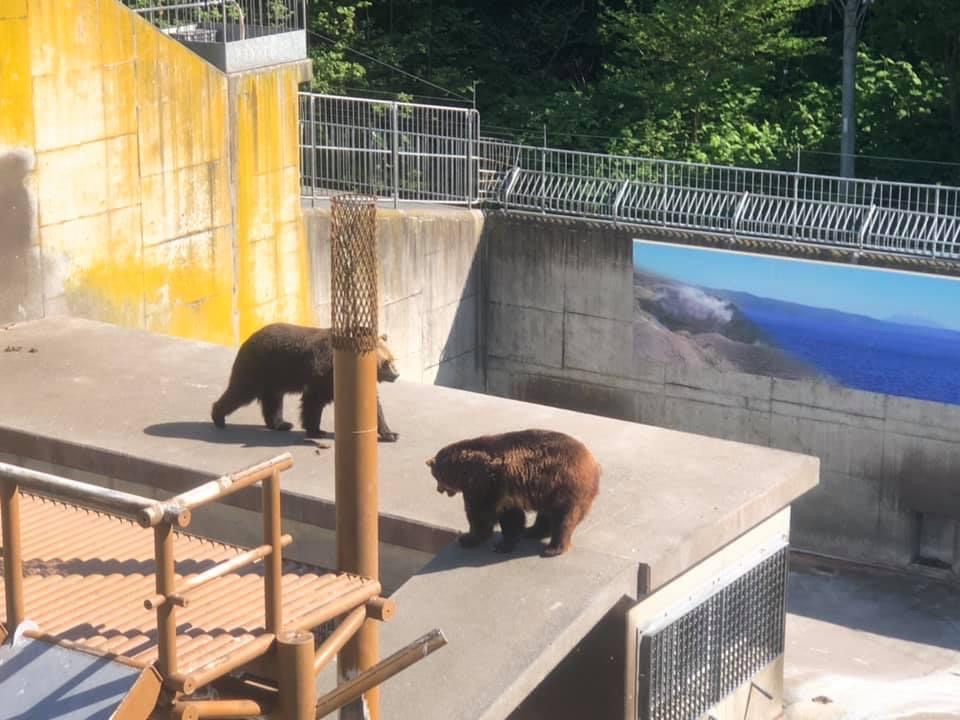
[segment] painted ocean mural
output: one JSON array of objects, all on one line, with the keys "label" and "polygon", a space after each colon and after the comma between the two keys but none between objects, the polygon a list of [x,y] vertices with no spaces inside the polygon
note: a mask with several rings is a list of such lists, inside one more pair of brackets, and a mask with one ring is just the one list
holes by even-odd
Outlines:
[{"label": "painted ocean mural", "polygon": [[649,242],[634,241],[634,340],[636,362],[680,363],[688,366],[766,375],[786,379],[817,379],[856,389],[960,405],[960,281],[944,277]]}]

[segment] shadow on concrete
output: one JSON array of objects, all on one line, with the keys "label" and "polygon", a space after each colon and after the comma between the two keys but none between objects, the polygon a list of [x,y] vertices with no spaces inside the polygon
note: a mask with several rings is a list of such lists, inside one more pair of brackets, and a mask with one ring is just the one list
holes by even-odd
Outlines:
[{"label": "shadow on concrete", "polygon": [[313,444],[322,449],[332,437],[332,433],[318,444],[306,438],[303,431],[293,430],[284,432],[271,430],[262,425],[244,424],[229,424],[223,429],[216,428],[211,421],[177,421],[151,425],[144,428],[144,434],[157,437],[197,440],[214,444],[239,445],[245,447],[285,447],[302,444]]},{"label": "shadow on concrete", "polygon": [[30,277],[36,274],[29,256],[35,218],[26,179],[33,169],[33,159],[23,151],[0,152],[0,227],[3,231],[0,235],[0,323],[24,320],[36,315],[31,309],[37,304],[31,293],[36,294],[36,288],[31,288]]},{"label": "shadow on concrete", "polygon": [[[463,548],[455,541],[446,547],[415,574],[420,575],[444,572],[456,568],[480,568],[524,558],[537,557],[542,553],[545,543],[530,539],[522,539],[511,553],[498,553],[493,550],[493,545],[501,538],[500,534],[496,533],[490,540],[480,546],[472,548]],[[543,558],[543,562],[549,562],[554,559]]]},{"label": "shadow on concrete", "polygon": [[810,561],[791,559],[792,568],[788,588],[787,609],[789,613],[874,634],[947,649],[960,652],[960,586],[922,576],[855,566],[815,565]]}]

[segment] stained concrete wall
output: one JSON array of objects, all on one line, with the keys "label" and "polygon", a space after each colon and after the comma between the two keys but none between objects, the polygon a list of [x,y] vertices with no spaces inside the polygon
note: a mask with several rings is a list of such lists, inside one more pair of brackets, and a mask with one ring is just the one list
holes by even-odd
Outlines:
[{"label": "stained concrete wall", "polygon": [[115,0],[6,0],[0,8],[0,259],[0,322],[67,314],[234,345],[266,319],[306,320],[309,309],[307,258],[298,203],[297,85],[308,65],[294,64],[229,78]]},{"label": "stained concrete wall", "polygon": [[[377,209],[380,274],[378,285],[379,299],[379,326],[397,357],[402,379],[483,391],[483,359],[482,288],[484,284],[481,272],[483,217],[481,211],[431,206],[395,209],[383,207]],[[320,326],[330,327],[330,209],[325,206],[306,210],[313,293],[312,299],[313,321]]]},{"label": "stained concrete wall", "polygon": [[639,232],[587,223],[495,214],[485,220],[488,331],[486,390],[493,394],[820,456],[821,485],[794,503],[792,541],[798,547],[845,558],[906,567],[922,556],[960,567],[960,407],[852,390],[809,381],[785,381],[763,376],[653,364],[634,359],[632,242]]}]

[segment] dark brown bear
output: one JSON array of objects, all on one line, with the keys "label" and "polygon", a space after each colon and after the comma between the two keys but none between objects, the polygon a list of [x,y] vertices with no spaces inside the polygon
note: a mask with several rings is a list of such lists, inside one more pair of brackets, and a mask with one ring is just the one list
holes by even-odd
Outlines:
[{"label": "dark brown bear", "polygon": [[[211,418],[218,428],[224,428],[226,416],[257,399],[260,403],[266,426],[279,431],[289,431],[293,425],[282,418],[283,396],[288,393],[301,393],[301,424],[309,438],[324,437],[320,429],[322,410],[334,399],[333,356],[330,330],[275,322],[262,328],[248,338],[240,347],[233,365],[228,387],[211,408]],[[393,382],[399,377],[394,358],[383,334],[378,344],[378,382]],[[381,441],[392,442],[398,440],[398,434],[389,429],[378,397],[378,436]]]},{"label": "dark brown bear", "polygon": [[[504,538],[493,547],[498,552],[511,552],[520,537],[552,538],[542,554],[546,557],[558,556],[570,549],[573,531],[588,512],[599,490],[600,466],[587,448],[579,441],[563,433],[535,429],[482,436],[447,445],[426,462],[437,482],[437,491],[452,496],[462,491],[470,532],[459,537],[460,545],[471,548],[491,538],[495,524],[499,522]],[[535,524],[524,532],[526,511],[537,511]]]}]

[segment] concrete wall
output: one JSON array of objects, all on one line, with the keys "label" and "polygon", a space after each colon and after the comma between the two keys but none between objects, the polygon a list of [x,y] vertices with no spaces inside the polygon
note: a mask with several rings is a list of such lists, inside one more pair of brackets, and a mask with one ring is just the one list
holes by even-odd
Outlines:
[{"label": "concrete wall", "polygon": [[[381,207],[377,211],[380,259],[379,298],[379,324],[398,360],[402,379],[483,391],[483,346],[481,257],[483,218],[481,211],[432,207],[394,209]],[[330,323],[330,207],[318,207],[306,211],[313,292],[312,305],[314,323],[327,328]]]},{"label": "concrete wall", "polygon": [[633,339],[632,241],[639,232],[586,223],[497,214],[486,218],[484,237],[488,259],[488,336],[486,390],[493,394],[816,455],[822,461],[820,486],[794,503],[792,538],[794,546],[840,557],[905,567],[922,557],[960,568],[960,407],[852,390],[808,381],[784,381],[763,376],[642,363],[634,358]]},{"label": "concrete wall", "polygon": [[233,345],[266,318],[306,320],[309,293],[306,254],[298,208],[297,87],[304,68],[296,64],[229,78],[114,0],[6,0],[0,8],[0,248],[0,322],[67,314]]}]

